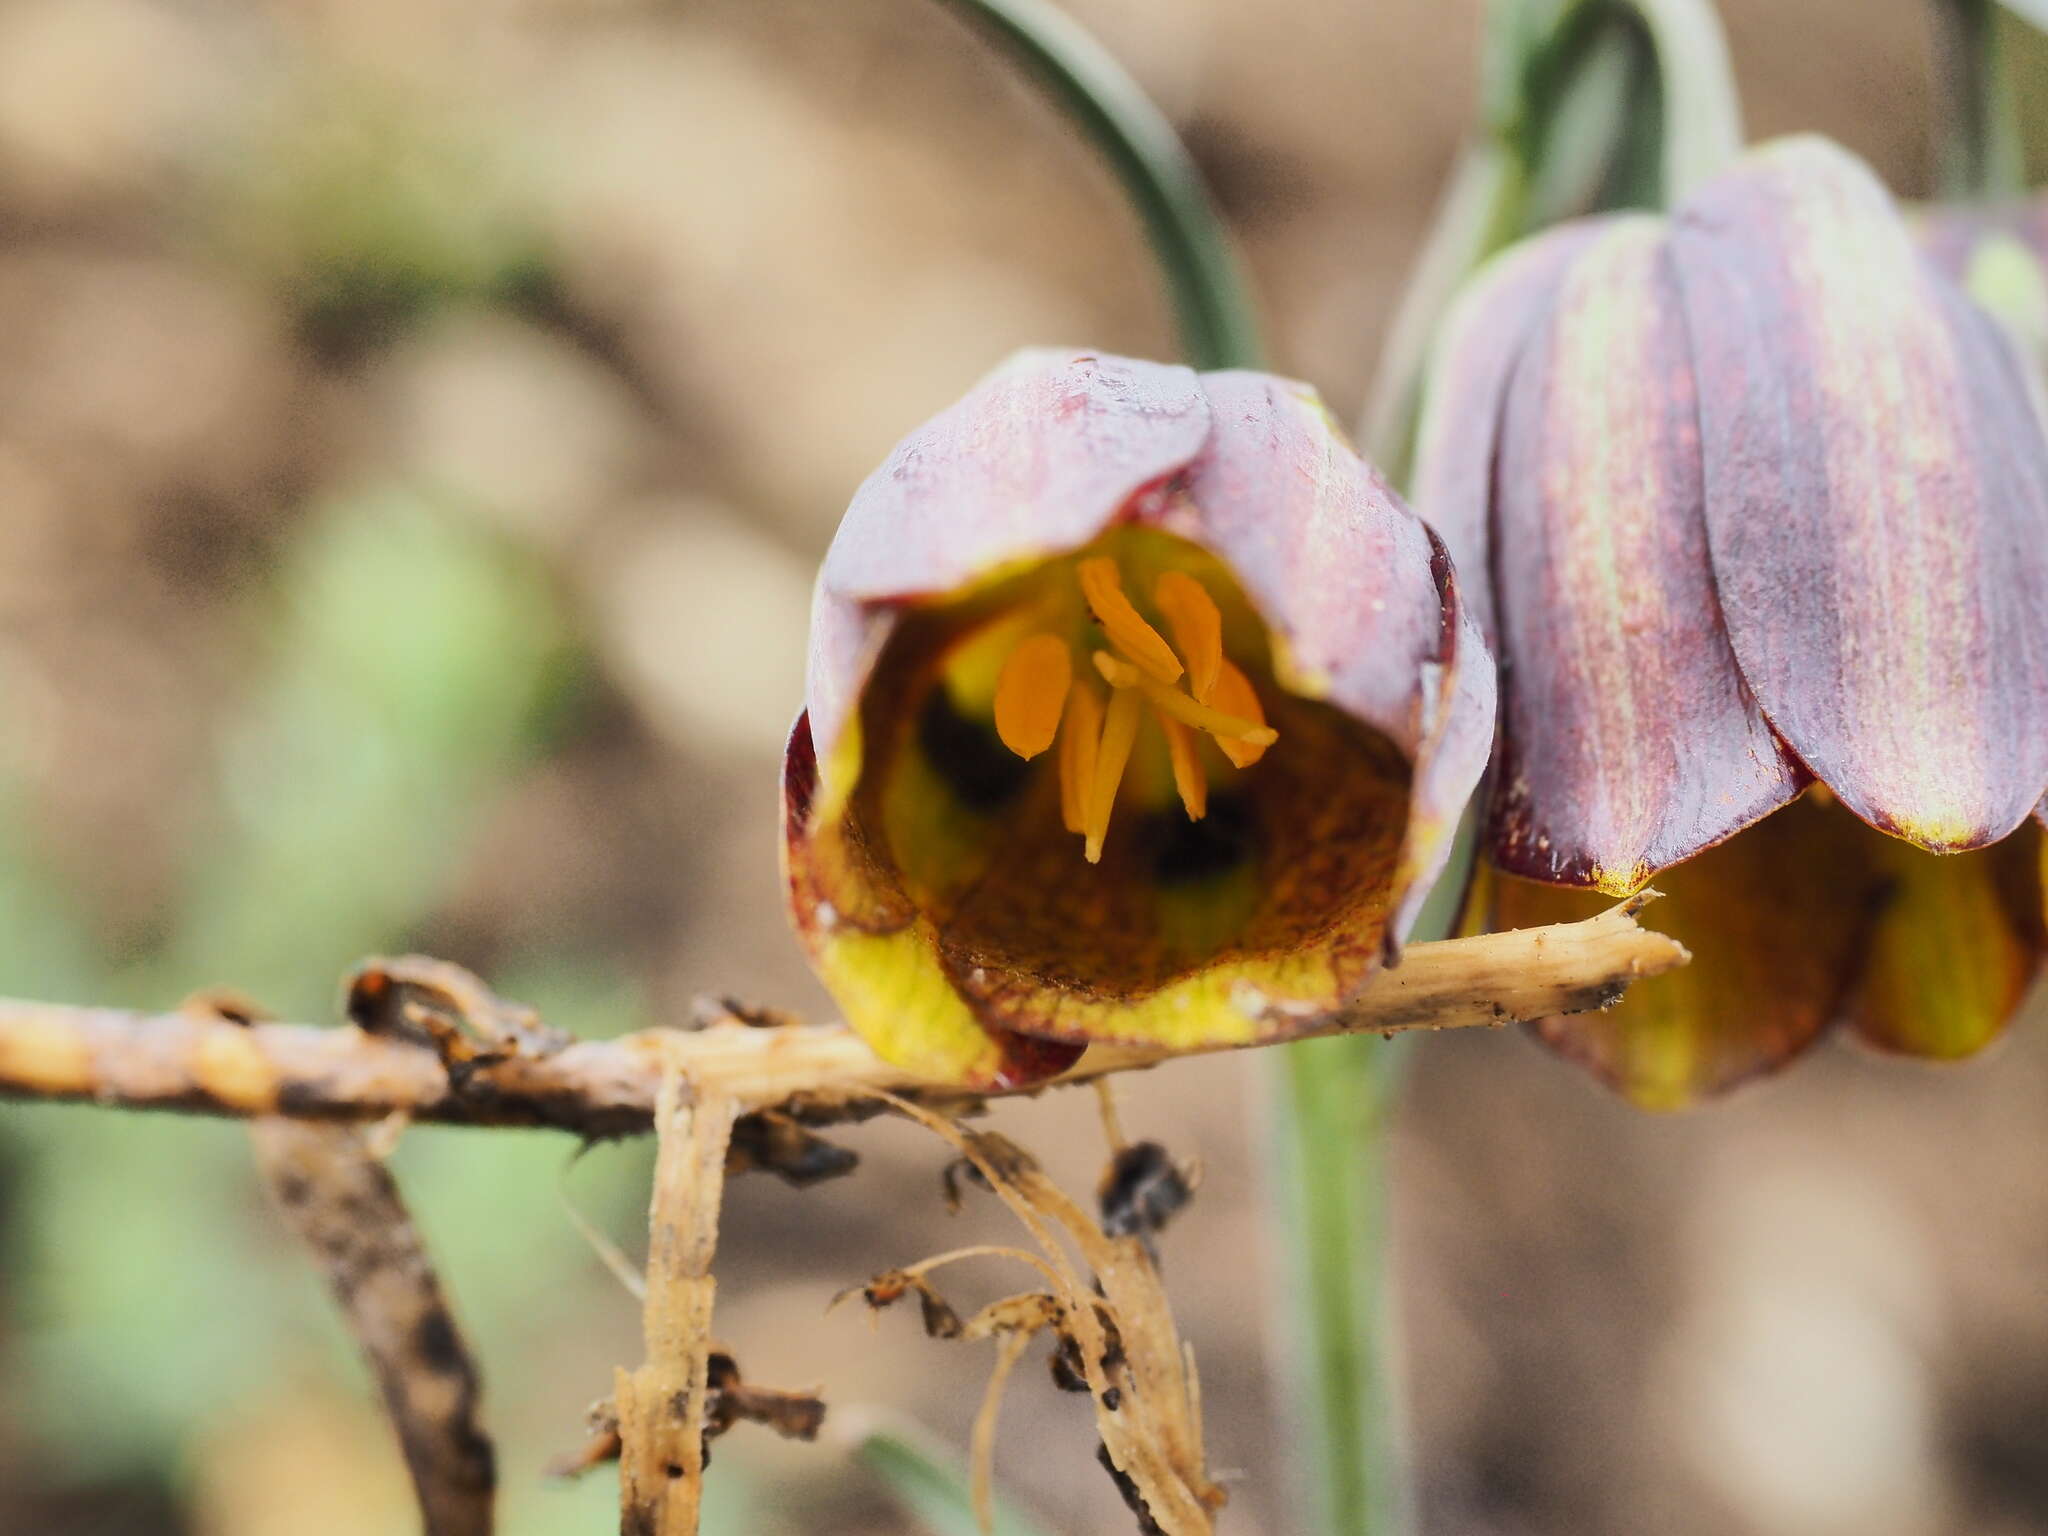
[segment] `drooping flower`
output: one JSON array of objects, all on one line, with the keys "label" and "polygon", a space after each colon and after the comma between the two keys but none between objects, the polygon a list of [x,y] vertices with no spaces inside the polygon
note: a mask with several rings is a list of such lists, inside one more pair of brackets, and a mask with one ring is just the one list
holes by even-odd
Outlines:
[{"label": "drooping flower", "polygon": [[1503,928],[1566,919],[1652,882],[1667,896],[1644,915],[1688,943],[1694,964],[1636,989],[1608,1013],[1541,1024],[1541,1035],[1646,1105],[1676,1106],[1784,1063],[1839,1020],[1879,1047],[1931,1058],[1969,1055],[2002,1032],[2048,952],[2048,843],[2029,815],[2048,821],[2048,457],[2017,356],[1994,324],[1921,257],[1883,188],[1861,163],[1825,141],[1798,138],[1757,149],[1664,220],[1631,215],[1564,226],[1507,254],[1478,281],[1446,328],[1424,429],[1416,499],[1465,570],[1492,572],[1490,599],[1476,602],[1502,663],[1502,737],[1487,825],[1486,919]]},{"label": "drooping flower", "polygon": [[1213,1045],[1283,1036],[1344,1001],[1391,958],[1447,856],[1454,821],[1482,770],[1492,731],[1493,673],[1441,545],[1342,440],[1311,390],[1261,373],[1210,373],[1095,354],[1024,352],[903,442],[856,493],[817,579],[807,700],[786,756],[784,861],[796,930],[849,1021],[886,1058],[945,1079],[990,1082],[1055,1072],[1094,1039]]}]

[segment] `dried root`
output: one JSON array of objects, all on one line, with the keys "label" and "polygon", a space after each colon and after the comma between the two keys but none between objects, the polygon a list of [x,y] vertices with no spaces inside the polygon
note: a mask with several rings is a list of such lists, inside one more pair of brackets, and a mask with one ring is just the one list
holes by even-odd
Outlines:
[{"label": "dried root", "polygon": [[[1199,1392],[1190,1355],[1178,1337],[1153,1251],[1153,1237],[1189,1199],[1196,1177],[1149,1141],[1119,1147],[1102,1185],[1102,1219],[1092,1218],[1046,1177],[1029,1154],[998,1133],[971,1130],[911,1102],[889,1097],[892,1105],[948,1142],[961,1156],[946,1172],[947,1200],[956,1204],[964,1181],[994,1192],[1031,1235],[1037,1251],[995,1246],[964,1248],[881,1274],[837,1298],[858,1294],[876,1311],[917,1295],[926,1331],[933,1338],[994,1339],[997,1357],[972,1438],[973,1502],[984,1529],[991,1528],[997,1415],[1006,1379],[1035,1337],[1050,1335],[1052,1380],[1066,1390],[1088,1393],[1102,1440],[1102,1459],[1140,1521],[1140,1529],[1175,1536],[1205,1536],[1227,1495],[1207,1474],[1202,1447]],[[1047,1289],[1004,1297],[963,1320],[929,1278],[939,1267],[972,1257],[1006,1257],[1038,1272]]]},{"label": "dried root", "polygon": [[[788,1391],[757,1386],[744,1381],[734,1357],[722,1350],[712,1350],[707,1359],[708,1392],[703,1424],[703,1465],[710,1463],[709,1442],[743,1421],[763,1425],[787,1439],[814,1441],[824,1425],[826,1406],[818,1391]],[[549,1476],[570,1479],[620,1458],[622,1447],[619,1418],[615,1400],[608,1397],[593,1404],[587,1415],[585,1444],[550,1463]]]}]

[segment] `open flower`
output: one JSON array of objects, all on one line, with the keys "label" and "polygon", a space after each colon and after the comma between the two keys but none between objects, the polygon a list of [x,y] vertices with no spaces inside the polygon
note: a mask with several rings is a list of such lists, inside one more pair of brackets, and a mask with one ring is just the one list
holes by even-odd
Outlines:
[{"label": "open flower", "polygon": [[1312,391],[1260,373],[1212,373],[1093,354],[1023,353],[900,444],[857,493],[819,572],[805,713],[793,731],[785,771],[785,863],[794,922],[821,976],[853,1024],[885,1058],[954,1081],[1016,1080],[1059,1069],[1092,1039],[1211,1045],[1286,1035],[1350,997],[1398,946],[1447,855],[1453,822],[1481,771],[1491,738],[1493,674],[1439,542],[1341,440]]},{"label": "open flower", "polygon": [[1921,258],[1883,189],[1863,165],[1824,141],[1799,138],[1756,150],[1665,220],[1628,216],[1564,227],[1509,253],[1478,282],[1446,329],[1425,430],[1416,501],[1466,568],[1495,574],[1484,615],[1502,661],[1502,741],[1488,824],[1488,917],[1502,927],[1561,920],[1654,882],[1668,897],[1645,914],[1694,950],[1690,968],[1637,989],[1608,1013],[1544,1023],[1541,1035],[1647,1105],[1674,1106],[1785,1062],[1839,1019],[1875,1045],[1926,1057],[1963,1057],[1994,1039],[2017,1008],[2044,955],[2043,839],[2029,814],[2048,816],[2048,460],[2016,356],[1992,322]]}]

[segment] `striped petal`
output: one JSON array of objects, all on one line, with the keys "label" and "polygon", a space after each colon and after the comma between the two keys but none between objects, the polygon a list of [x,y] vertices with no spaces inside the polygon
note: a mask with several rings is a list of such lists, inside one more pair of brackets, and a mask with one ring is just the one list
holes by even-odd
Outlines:
[{"label": "striped petal", "polygon": [[1511,875],[1623,894],[1792,799],[1803,785],[1741,681],[1715,599],[1703,511],[1696,394],[1689,344],[1661,221],[1637,217],[1615,223],[1579,252],[1513,374],[1502,424],[1495,530],[1503,654],[1514,659],[1503,683],[1503,759],[1492,811],[1492,858]]},{"label": "striped petal", "polygon": [[1570,265],[1599,232],[1605,221],[1589,220],[1565,224],[1503,252],[1474,277],[1446,317],[1431,359],[1419,427],[1413,489],[1414,509],[1443,539],[1462,580],[1468,606],[1487,641],[1496,639],[1491,559],[1492,503],[1502,401],[1509,378]]},{"label": "striped petal", "polygon": [[1999,330],[1923,261],[1874,175],[1846,153],[1818,139],[1796,139],[1758,152],[1695,196],[1676,216],[1672,243],[1698,374],[1707,525],[1714,572],[1734,653],[1767,719],[1803,763],[1870,824],[1933,851],[1983,847],[2010,834],[2048,788],[2048,456],[2019,364]]}]

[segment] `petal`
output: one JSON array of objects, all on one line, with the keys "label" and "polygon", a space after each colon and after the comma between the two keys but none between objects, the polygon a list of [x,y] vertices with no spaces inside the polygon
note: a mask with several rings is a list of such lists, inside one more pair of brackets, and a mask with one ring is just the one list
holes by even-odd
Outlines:
[{"label": "petal", "polygon": [[1583,220],[1563,225],[1504,251],[1474,276],[1446,317],[1432,353],[1419,427],[1412,491],[1415,510],[1441,536],[1462,578],[1467,601],[1489,644],[1496,636],[1490,555],[1494,477],[1502,402],[1508,379],[1570,264],[1606,225],[1604,220]]},{"label": "petal", "polygon": [[1439,589],[1452,622],[1447,624],[1446,645],[1434,708],[1436,728],[1415,762],[1411,783],[1408,826],[1395,879],[1398,898],[1386,937],[1387,963],[1398,963],[1399,949],[1451,859],[1460,823],[1494,749],[1498,674],[1495,662],[1471,612],[1463,605],[1460,585],[1447,551],[1432,532]]},{"label": "petal", "polygon": [[1213,429],[1205,449],[1186,471],[1186,500],[1167,507],[1160,525],[1212,551],[1226,563],[1268,624],[1281,657],[1275,666],[1283,686],[1306,697],[1326,698],[1382,732],[1411,757],[1424,738],[1432,669],[1442,662],[1446,619],[1432,563],[1432,541],[1424,526],[1342,439],[1312,389],[1263,374],[1227,371],[1201,376],[1212,407]]},{"label": "petal", "polygon": [[[1664,898],[1643,909],[1645,924],[1676,936],[1693,954],[1689,966],[1637,986],[1607,1011],[1545,1020],[1534,1028],[1545,1042],[1591,1069],[1641,1108],[1675,1109],[1782,1066],[1814,1042],[1837,1015],[1855,980],[1869,931],[1875,884],[1855,872],[1862,835],[1849,816],[1807,797],[1658,878]],[[1492,875],[1496,927],[1532,926],[1592,915],[1608,903],[1602,897]]]},{"label": "petal", "polygon": [[1695,196],[1676,216],[1672,242],[1698,369],[1708,531],[1715,576],[1736,658],[1766,717],[1796,755],[1865,821],[1926,848],[1947,851],[1982,846],[2008,835],[2048,787],[2048,455],[2016,358],[1996,327],[1921,260],[1876,177],[1846,153],[1817,139],[1796,139],[1759,151]]},{"label": "petal", "polygon": [[887,632],[887,609],[917,597],[955,591],[1014,564],[1084,545],[1115,520],[1138,493],[1176,473],[1198,453],[1210,429],[1207,406],[1194,374],[1186,368],[1091,353],[1021,352],[957,403],[906,437],[856,492],[820,570],[806,698],[816,735],[828,756]]},{"label": "petal", "polygon": [[906,437],[857,490],[824,565],[827,586],[843,595],[876,601],[953,590],[1005,563],[1080,547],[1104,529],[1137,493],[1180,469],[1198,452],[1209,431],[1209,417],[1196,376],[1184,367],[1091,353],[1021,352],[952,406]]},{"label": "petal", "polygon": [[1850,1011],[1851,1022],[1864,1040],[1882,1049],[1926,1058],[1955,1059],[1975,1053],[2001,1034],[2028,993],[2048,948],[2042,905],[2043,856],[2048,853],[2048,837],[2029,820],[2013,836],[1990,848],[1949,856],[1931,855],[1897,840],[1866,832],[1870,858],[1889,883],[1868,966]]},{"label": "petal", "polygon": [[1490,815],[1492,859],[1514,876],[1623,894],[1792,799],[1803,785],[1741,681],[1715,599],[1703,507],[1694,376],[1662,221],[1639,217],[1616,222],[1577,254],[1513,373],[1503,418],[1494,534],[1503,658],[1503,756]]},{"label": "petal", "polygon": [[1456,820],[1481,773],[1491,737],[1494,701],[1491,663],[1467,620],[1454,570],[1441,542],[1345,442],[1312,389],[1248,371],[1203,374],[1214,423],[1208,446],[1186,473],[1187,497],[1166,507],[1161,524],[1214,552],[1228,564],[1272,631],[1281,686],[1303,697],[1324,699],[1385,735],[1412,765],[1412,787],[1382,944],[1390,959],[1448,854]]},{"label": "petal", "polygon": [[1915,227],[1920,244],[1936,268],[2003,324],[2023,355],[2040,373],[2048,374],[2048,197],[1996,208],[1940,208],[1925,215]]},{"label": "petal", "polygon": [[782,861],[789,902],[799,936],[826,986],[846,1014],[847,1022],[886,1060],[939,1081],[991,1087],[1008,1086],[1056,1075],[1079,1057],[1079,1048],[1020,1036],[982,1025],[953,987],[939,962],[936,936],[929,921],[905,911],[881,928],[864,928],[849,920],[821,891],[820,860],[846,857],[830,845],[836,821],[820,832],[813,827],[819,772],[807,714],[800,715],[790,737],[784,764]]}]

